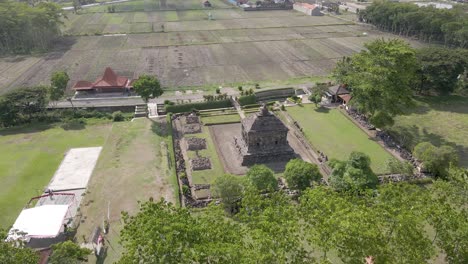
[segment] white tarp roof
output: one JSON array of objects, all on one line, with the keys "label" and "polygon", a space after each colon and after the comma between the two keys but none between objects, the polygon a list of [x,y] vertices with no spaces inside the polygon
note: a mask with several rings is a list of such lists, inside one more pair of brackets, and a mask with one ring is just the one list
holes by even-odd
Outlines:
[{"label": "white tarp roof", "polygon": [[42,205],[44,206],[35,207],[23,210],[20,214],[11,228],[10,232],[9,239],[16,239],[15,234],[11,232],[13,230],[17,230],[27,233],[25,237],[34,237],[41,238],[52,237],[56,237],[59,233],[61,229],[68,210],[69,205]]},{"label": "white tarp roof", "polygon": [[89,180],[101,151],[102,147],[92,147],[88,148],[73,148],[69,150],[53,177],[48,187],[51,191],[57,191],[75,189],[86,188]]}]

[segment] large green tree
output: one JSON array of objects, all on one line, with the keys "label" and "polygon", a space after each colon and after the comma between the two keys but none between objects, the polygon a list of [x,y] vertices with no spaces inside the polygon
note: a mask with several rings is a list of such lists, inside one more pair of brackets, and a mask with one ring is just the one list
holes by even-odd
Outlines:
[{"label": "large green tree", "polygon": [[59,72],[54,72],[51,77],[51,85],[49,89],[49,96],[50,100],[55,101],[56,101],[63,97],[67,84],[70,79],[68,75],[65,71],[57,71]]},{"label": "large green tree", "polygon": [[0,240],[0,263],[17,264],[37,264],[39,260],[39,255],[35,253],[32,249],[28,248],[18,247],[11,243],[3,241],[4,237],[2,236]]},{"label": "large green tree", "polygon": [[304,161],[300,159],[291,159],[287,164],[284,173],[284,177],[290,189],[304,190],[312,185],[312,182],[317,182],[321,180],[322,176],[317,165]]},{"label": "large green tree", "polygon": [[450,165],[458,165],[458,161],[459,159],[457,151],[453,147],[446,145],[441,146],[437,147],[433,145],[429,142],[421,142],[414,147],[413,153],[416,158],[423,162],[423,166],[424,168],[438,177],[447,178],[449,173],[448,168],[449,170]]},{"label": "large green tree", "polygon": [[221,201],[226,211],[232,214],[238,212],[239,203],[242,197],[244,189],[244,186],[241,179],[237,176],[229,174],[225,174],[217,178],[212,185],[213,194],[221,199]]},{"label": "large green tree", "polygon": [[354,55],[349,59],[344,60],[338,63],[333,73],[336,79],[346,84],[350,87],[353,97],[352,104],[365,114],[370,117],[370,121],[381,127],[392,123],[392,117],[397,114],[402,113],[402,110],[412,105],[412,89],[411,85],[415,77],[416,63],[415,51],[405,41],[398,39],[387,40],[381,39],[376,40],[365,44],[366,49]]},{"label": "large green tree", "polygon": [[155,98],[160,96],[164,93],[158,80],[158,79],[153,76],[147,75],[141,75],[133,84],[133,88],[137,94],[141,96],[144,101],[147,102],[151,98]]},{"label": "large green tree", "polygon": [[63,12],[57,4],[50,2],[41,2],[34,6],[30,6],[25,3],[21,3],[14,1],[0,1],[0,54],[13,53],[29,53],[33,51],[45,51],[50,48],[56,39],[60,34],[60,27],[63,22],[61,20]]},{"label": "large green tree", "polygon": [[48,96],[47,87],[43,86],[38,86],[36,87],[26,87],[17,89],[7,93],[0,98],[0,111],[0,125],[6,127],[32,121],[37,117],[43,115],[48,102]]},{"label": "large green tree", "polygon": [[82,261],[87,261],[87,257],[93,252],[89,249],[83,248],[71,241],[66,241],[56,244],[52,245],[52,253],[48,261],[49,264],[58,264],[67,263],[74,264],[74,263],[78,264],[84,262]]},{"label": "large green tree", "polygon": [[257,190],[262,191],[272,191],[277,189],[277,181],[275,177],[274,176],[274,172],[270,169],[264,165],[254,165],[248,170],[247,175],[246,175],[250,182]]},{"label": "large green tree", "polygon": [[440,94],[448,94],[453,92],[456,88],[459,81],[458,77],[464,73],[468,68],[468,51],[465,49],[453,49],[438,47],[425,47],[427,48],[418,49],[416,53],[419,65],[417,83],[416,88],[418,92],[427,94],[433,92]]},{"label": "large green tree", "polygon": [[378,179],[377,177],[370,167],[370,158],[366,154],[359,152],[352,152],[347,161],[331,160],[329,163],[332,170],[329,180],[330,185],[337,191],[345,191],[360,192],[368,188],[375,188],[378,183]]}]

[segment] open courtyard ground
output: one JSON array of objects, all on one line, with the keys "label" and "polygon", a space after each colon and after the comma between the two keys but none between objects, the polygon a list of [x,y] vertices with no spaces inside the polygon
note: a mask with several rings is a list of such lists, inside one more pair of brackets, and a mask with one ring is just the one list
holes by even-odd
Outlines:
[{"label": "open courtyard ground", "polygon": [[454,147],[459,153],[461,166],[468,167],[468,97],[456,96],[447,96],[443,97],[427,97],[418,99],[416,108],[410,110],[404,115],[398,116],[395,120],[395,125],[389,129],[395,136],[394,138],[401,141],[400,142],[411,150],[418,142],[429,141],[437,146],[446,144]]},{"label": "open courtyard ground", "polygon": [[349,120],[337,109],[318,108],[310,103],[302,106],[288,107],[287,112],[294,120],[298,122],[308,140],[315,149],[325,153],[329,159],[333,159],[346,160],[352,151],[360,151],[370,156],[372,169],[378,174],[386,173],[386,161],[393,156],[372,139],[351,121]]},{"label": "open courtyard ground", "polygon": [[102,146],[111,130],[111,124],[107,122],[89,120],[87,125],[78,129],[70,130],[66,130],[60,126],[38,125],[29,125],[23,128],[4,129],[0,131],[0,181],[2,184],[0,186],[0,228],[7,228],[12,225],[22,208],[24,207],[31,197],[39,195],[43,193],[44,189],[53,177],[54,173],[58,168],[65,154],[70,148]]},{"label": "open courtyard ground", "polygon": [[[67,71],[71,79],[69,87],[77,80],[86,80],[93,81],[102,74],[105,67],[112,66],[118,74],[134,78],[144,73],[158,76],[164,86],[168,89],[185,87],[225,85],[238,83],[286,80],[308,76],[327,76],[337,60],[361,50],[364,43],[379,38],[396,37],[331,16],[311,17],[295,11],[245,12],[239,9],[230,7],[221,1],[213,1],[214,9],[203,10],[199,1],[187,1],[169,0],[156,2],[137,1],[116,5],[117,9],[122,6],[156,5],[150,8],[130,8],[123,10],[129,12],[107,13],[91,9],[79,15],[68,13],[63,31],[66,36],[47,54],[35,56],[11,57],[0,58],[0,93],[21,86],[48,84],[52,72],[59,70]],[[208,11],[212,14],[214,20],[208,20]],[[421,45],[414,41],[413,46]],[[134,10],[146,12],[130,12]],[[108,7],[100,6],[95,9]],[[365,37],[362,32],[368,33]]]},{"label": "open courtyard ground", "polygon": [[138,212],[138,201],[145,201],[151,197],[157,201],[162,198],[173,203],[178,203],[178,185],[173,167],[174,165],[170,149],[171,140],[165,118],[156,120],[142,118],[129,122],[115,123],[104,146],[94,172],[89,183],[88,190],[82,202],[81,209],[81,222],[76,236],[79,243],[83,242],[83,236],[88,240],[96,227],[102,227],[109,210],[110,232],[106,237],[108,248],[107,255],[105,263],[114,263],[119,257],[122,249],[118,243],[121,226],[121,212],[126,211],[132,214]]}]

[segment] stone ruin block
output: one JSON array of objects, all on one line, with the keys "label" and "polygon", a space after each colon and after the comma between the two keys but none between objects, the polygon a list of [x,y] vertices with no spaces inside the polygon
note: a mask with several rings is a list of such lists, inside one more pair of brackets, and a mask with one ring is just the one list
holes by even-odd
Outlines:
[{"label": "stone ruin block", "polygon": [[196,124],[200,123],[199,117],[196,115],[192,113],[186,117],[186,123],[189,124]]},{"label": "stone ruin block", "polygon": [[203,157],[198,157],[200,158],[191,159],[190,162],[191,167],[193,171],[200,170],[204,170],[211,169],[211,163],[209,158]]},{"label": "stone ruin block", "polygon": [[188,124],[184,125],[184,133],[187,134],[192,134],[201,133],[202,129],[201,130],[201,125],[197,123],[193,123],[195,124]]},{"label": "stone ruin block", "polygon": [[207,148],[206,144],[206,140],[203,138],[186,138],[187,146],[187,150],[193,151],[206,149]]}]

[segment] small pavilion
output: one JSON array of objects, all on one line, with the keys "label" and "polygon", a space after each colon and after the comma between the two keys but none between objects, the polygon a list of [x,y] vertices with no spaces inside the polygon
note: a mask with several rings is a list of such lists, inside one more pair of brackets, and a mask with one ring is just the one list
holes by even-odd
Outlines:
[{"label": "small pavilion", "polygon": [[94,92],[98,93],[113,92],[123,92],[121,93],[129,92],[132,88],[132,84],[133,80],[131,80],[127,77],[119,76],[109,67],[107,67],[104,72],[103,76],[100,77],[94,82],[85,81],[81,80],[75,83],[72,89],[78,92]]}]

